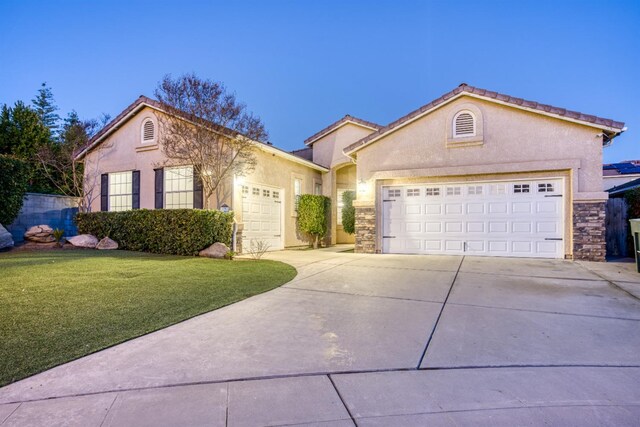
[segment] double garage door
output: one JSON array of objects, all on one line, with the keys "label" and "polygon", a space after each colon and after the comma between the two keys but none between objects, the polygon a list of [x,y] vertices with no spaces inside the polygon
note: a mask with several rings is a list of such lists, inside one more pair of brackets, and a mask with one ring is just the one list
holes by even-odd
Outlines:
[{"label": "double garage door", "polygon": [[282,207],[283,191],[280,189],[262,185],[254,184],[247,184],[242,186],[242,220],[244,224],[243,235],[243,249],[245,253],[250,246],[251,240],[262,241],[269,245],[269,250],[278,250],[284,248],[282,228]]},{"label": "double garage door", "polygon": [[560,258],[564,256],[563,233],[563,181],[559,179],[489,182],[421,184],[383,187],[383,229],[382,244],[384,253],[448,254],[525,257]]}]

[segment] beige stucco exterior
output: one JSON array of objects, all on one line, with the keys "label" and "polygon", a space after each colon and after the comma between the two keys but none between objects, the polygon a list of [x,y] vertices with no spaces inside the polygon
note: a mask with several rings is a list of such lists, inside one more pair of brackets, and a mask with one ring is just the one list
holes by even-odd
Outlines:
[{"label": "beige stucco exterior", "polygon": [[313,162],[329,168],[330,172],[323,175],[323,194],[332,199],[330,234],[327,239],[330,244],[354,242],[354,236],[345,233],[342,226],[338,224],[337,214],[338,190],[343,189],[356,189],[356,179],[355,164],[353,160],[343,153],[344,148],[356,141],[372,133],[375,129],[352,122],[347,122],[326,134],[312,143],[313,153]]},{"label": "beige stucco exterior", "polygon": [[[381,208],[381,189],[383,185],[417,182],[449,182],[502,180],[541,177],[564,177],[566,195],[565,202],[565,248],[567,257],[572,255],[572,203],[579,201],[602,201],[608,197],[602,190],[602,136],[598,129],[545,116],[471,97],[463,96],[364,147],[356,152],[358,192],[357,206],[374,206],[378,212]],[[452,144],[452,117],[461,109],[478,110],[481,138],[474,138],[467,144]],[[382,225],[378,216],[378,228]]]},{"label": "beige stucco exterior", "polygon": [[[86,170],[99,177],[86,182],[94,182],[98,188],[88,189],[87,193],[92,193],[91,211],[100,211],[100,183],[99,174],[140,170],[140,208],[154,209],[155,201],[155,176],[154,169],[172,165],[156,142],[141,144],[141,128],[144,121],[150,118],[158,125],[157,115],[162,113],[150,107],[146,107],[122,123],[120,127],[105,138],[103,142],[87,154],[84,160]],[[293,177],[301,178],[303,183],[303,193],[313,193],[314,184],[322,182],[322,168],[315,167],[310,163],[271,146],[263,145],[256,145],[257,166],[247,176],[232,180],[226,185],[229,190],[223,193],[227,194],[221,202],[228,204],[235,213],[236,221],[242,225],[242,199],[240,182],[254,183],[280,189],[283,193],[283,225],[285,246],[294,246],[309,243],[296,232],[296,220],[293,208]],[[209,199],[209,206],[216,207],[215,195]]]}]

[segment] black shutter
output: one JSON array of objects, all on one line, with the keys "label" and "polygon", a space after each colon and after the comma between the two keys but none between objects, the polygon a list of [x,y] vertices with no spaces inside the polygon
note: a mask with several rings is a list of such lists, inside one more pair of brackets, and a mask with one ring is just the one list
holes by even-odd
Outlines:
[{"label": "black shutter", "polygon": [[196,168],[194,168],[193,185],[193,209],[203,209],[203,185],[202,180],[200,174],[196,172]]},{"label": "black shutter", "polygon": [[164,197],[163,196],[163,189],[164,173],[163,168],[159,168],[154,170],[155,174],[155,209],[162,209],[164,204],[163,201]]},{"label": "black shutter", "polygon": [[140,209],[140,170],[132,171],[132,209]]},{"label": "black shutter", "polygon": [[101,199],[100,210],[103,211],[108,211],[108,187],[109,183],[108,174],[102,174],[101,177]]}]

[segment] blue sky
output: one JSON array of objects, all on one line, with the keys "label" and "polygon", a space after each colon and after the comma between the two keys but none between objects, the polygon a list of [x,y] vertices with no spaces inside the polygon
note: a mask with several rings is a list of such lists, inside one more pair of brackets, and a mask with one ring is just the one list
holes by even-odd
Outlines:
[{"label": "blue sky", "polygon": [[347,113],[384,125],[463,83],[626,122],[629,130],[605,150],[605,162],[640,158],[640,1],[454,1],[253,1],[104,1],[35,1],[0,0],[0,103],[12,103],[20,99],[30,101],[43,80],[51,86],[63,114],[74,108],[85,119],[105,112],[115,116],[140,94],[151,95],[162,75],[194,72],[202,77],[223,81],[265,122],[273,143],[285,149],[301,148],[304,139]]}]

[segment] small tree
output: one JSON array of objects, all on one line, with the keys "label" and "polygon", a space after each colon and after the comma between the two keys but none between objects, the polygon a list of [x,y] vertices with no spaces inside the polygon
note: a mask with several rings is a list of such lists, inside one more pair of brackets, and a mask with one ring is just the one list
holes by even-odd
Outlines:
[{"label": "small tree", "polygon": [[355,209],[353,205],[353,201],[357,194],[353,191],[344,191],[342,197],[343,206],[342,213],[342,225],[345,232],[349,234],[355,234]]},{"label": "small tree", "polygon": [[50,131],[52,136],[57,136],[59,126],[60,116],[56,113],[59,109],[55,102],[51,88],[47,86],[46,82],[42,83],[37,95],[32,101],[33,107],[42,122]]},{"label": "small tree", "polygon": [[218,209],[225,200],[226,183],[235,176],[244,176],[256,167],[255,142],[264,142],[267,138],[267,133],[260,119],[247,112],[246,106],[238,101],[234,94],[230,93],[222,83],[198,78],[193,74],[186,74],[174,80],[168,75],[161,81],[154,95],[167,109],[168,114],[159,114],[160,130],[158,134],[161,147],[168,159],[167,163],[189,164],[193,166],[195,176],[201,180],[203,185],[204,209],[209,208],[210,197],[215,193]]},{"label": "small tree", "polygon": [[0,224],[7,226],[13,222],[17,216],[23,204],[24,196],[27,189],[30,173],[29,165],[25,161],[7,156],[0,155]]},{"label": "small tree", "polygon": [[311,236],[313,240],[313,247],[317,249],[321,238],[325,236],[328,230],[328,215],[330,204],[330,200],[327,196],[305,194],[300,196],[297,211],[297,220],[299,230]]}]

